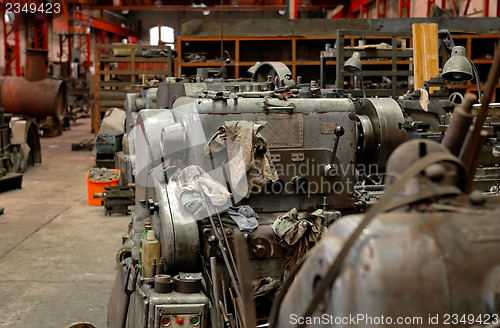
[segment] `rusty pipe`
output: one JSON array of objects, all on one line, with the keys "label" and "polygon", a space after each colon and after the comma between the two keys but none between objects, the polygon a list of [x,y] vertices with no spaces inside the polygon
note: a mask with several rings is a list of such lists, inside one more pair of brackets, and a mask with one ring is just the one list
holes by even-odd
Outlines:
[{"label": "rusty pipe", "polygon": [[472,109],[472,105],[476,102],[477,98],[474,94],[467,93],[464,98],[463,102],[460,107],[455,108],[453,113],[453,117],[447,130],[442,142],[445,147],[449,149],[451,153],[457,156],[459,155],[473,118],[473,116],[471,113]]},{"label": "rusty pipe", "polygon": [[54,80],[29,81],[20,77],[5,77],[1,85],[1,98],[0,102],[6,113],[10,113],[19,115],[23,115],[35,118],[43,118],[52,116],[60,121],[63,120],[65,113],[65,104],[62,86],[62,81]]},{"label": "rusty pipe", "polygon": [[48,51],[46,50],[26,49],[26,59],[24,76],[26,80],[31,81],[38,81],[43,80],[47,78],[48,60]]}]

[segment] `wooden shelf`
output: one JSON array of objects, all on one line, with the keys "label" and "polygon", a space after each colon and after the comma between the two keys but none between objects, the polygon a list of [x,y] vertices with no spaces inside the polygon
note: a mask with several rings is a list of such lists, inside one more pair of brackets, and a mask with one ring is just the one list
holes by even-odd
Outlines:
[{"label": "wooden shelf", "polygon": [[[258,61],[262,62],[269,61],[280,61],[289,67],[292,72],[292,78],[296,79],[297,75],[304,75],[303,80],[319,80],[320,52],[325,49],[325,44],[335,44],[336,36],[318,36],[306,37],[295,36],[291,37],[232,37],[224,38],[224,48],[229,54],[232,61],[227,67],[233,67],[235,79],[246,75],[246,70],[239,69],[252,66]],[[177,43],[178,59],[175,63],[175,71],[177,76],[190,75],[196,74],[195,67],[221,67],[220,50],[220,38],[214,37],[179,37]],[[184,60],[185,55],[197,53],[205,57],[207,61],[199,62],[188,62]],[[384,55],[392,58],[392,51],[385,49],[362,50],[377,55]],[[391,65],[392,61],[388,60],[380,61],[363,61],[363,65]],[[411,50],[398,51],[397,55],[402,57],[398,64],[408,65],[409,61],[404,58]],[[391,41],[390,37],[377,36],[365,38],[369,40],[387,42]],[[359,38],[353,37],[348,37],[350,45],[354,46]],[[326,65],[330,67],[337,65],[335,60],[328,60]],[[310,70],[311,66],[318,66],[317,70]],[[410,39],[404,36],[401,38]],[[301,69],[307,67],[307,70]]]},{"label": "wooden shelf", "polygon": [[[135,56],[135,62],[138,63],[167,63],[171,62],[171,60],[167,58],[162,57],[154,58],[147,58],[139,57]],[[115,56],[110,56],[108,57],[101,57],[99,60],[104,63],[115,62],[131,62],[131,58],[129,57]]]},{"label": "wooden shelf", "polygon": [[[182,62],[181,65],[185,67],[221,67],[222,64],[219,62]],[[237,64],[233,63],[231,63],[226,66],[234,66]]]},{"label": "wooden shelf", "polygon": [[[172,76],[173,70],[173,61],[171,48],[168,46],[156,46],[129,44],[107,44],[107,45],[95,45],[95,57],[96,69],[93,78],[91,91],[92,107],[92,130],[97,133],[104,114],[109,108],[114,107],[123,108],[127,90],[131,89],[142,80],[141,75],[154,76]],[[153,51],[150,57],[140,57],[140,53],[148,50]]]},{"label": "wooden shelf", "polygon": [[475,59],[471,60],[474,64],[492,64],[493,60],[485,59]]},{"label": "wooden shelf", "polygon": [[[303,81],[320,80],[320,52],[325,50],[325,44],[336,45],[337,35],[330,36],[312,36],[304,37],[300,36],[282,37],[232,37],[224,38],[224,48],[229,52],[232,62],[227,66],[231,67],[230,73],[234,73],[234,78],[246,77],[246,68],[256,63],[248,58],[254,58],[261,62],[270,61],[281,61],[290,68],[294,80],[301,74]],[[175,71],[177,76],[187,75],[196,73],[195,67],[220,67],[220,37],[179,37],[177,41],[178,59],[175,63]],[[452,36],[455,44],[464,46],[469,57],[478,67],[481,81],[485,82],[488,68],[492,63],[492,59],[483,58],[485,52],[493,58],[495,45],[499,40],[500,34],[456,34]],[[410,71],[412,44],[412,37],[407,34],[402,33],[396,38],[406,43],[406,49],[401,49],[398,45],[396,69],[400,71]],[[391,45],[392,37],[382,35],[361,37],[350,35],[345,35],[345,47],[356,47],[359,40],[364,39],[368,45],[384,42]],[[189,49],[198,49],[206,54],[207,60],[215,60],[204,62],[182,62],[183,54],[193,52]],[[391,65],[393,60],[384,60],[376,61],[363,59],[362,63],[371,71]],[[379,56],[384,57],[392,57],[391,50],[383,49],[362,50],[362,58]],[[332,60],[327,59],[325,65],[328,70],[328,78],[334,79],[337,62],[333,57]],[[466,88],[466,91],[474,91],[477,87],[469,82],[462,87],[452,86],[453,90]],[[348,49],[343,53],[348,56],[359,49]],[[265,57],[272,52],[272,57]],[[326,83],[331,84],[332,80]],[[496,101],[500,101],[497,96]]]},{"label": "wooden shelf", "polygon": [[[393,62],[388,60],[384,61],[366,61],[362,60],[362,64],[365,65],[391,65]],[[320,65],[320,61],[301,61],[299,60],[294,63],[297,65]],[[400,60],[399,62],[398,60],[398,65],[409,65],[411,61],[407,60]],[[334,66],[336,65],[336,61],[332,60],[327,60],[325,65],[330,65]]]},{"label": "wooden shelf", "polygon": [[[251,66],[255,65],[255,62],[250,62],[251,61],[247,62],[239,62],[238,65],[241,66]],[[281,61],[283,64],[288,65],[293,65],[293,62],[291,61]]]},{"label": "wooden shelf", "polygon": [[[472,91],[477,92],[477,86],[474,82],[474,84],[468,85],[469,84],[459,85],[449,86],[450,89],[467,89],[468,91]],[[485,86],[485,84],[481,84],[481,88],[482,92],[484,92]],[[498,84],[494,87],[498,89],[500,88],[500,84]]]}]

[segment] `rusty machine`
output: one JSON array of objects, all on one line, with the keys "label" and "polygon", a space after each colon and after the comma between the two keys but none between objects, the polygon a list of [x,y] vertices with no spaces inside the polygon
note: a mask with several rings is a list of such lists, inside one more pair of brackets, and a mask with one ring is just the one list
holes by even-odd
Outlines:
[{"label": "rusty machine", "polygon": [[0,129],[1,133],[0,148],[0,191],[16,188],[21,188],[22,180],[22,174],[28,166],[37,163],[41,163],[41,151],[39,135],[43,133],[47,124],[57,126],[57,131],[52,130],[51,133],[62,133],[63,121],[65,114],[64,88],[61,81],[47,79],[47,71],[48,65],[47,51],[41,50],[28,49],[26,55],[25,77],[0,77]]},{"label": "rusty machine", "polygon": [[[37,120],[49,118],[52,120],[61,123],[65,112],[63,97],[63,92],[60,81],[46,80],[47,66],[47,52],[39,50],[27,50],[25,73],[25,77],[0,77],[0,129],[1,133],[0,152],[0,191],[16,188],[21,188],[22,180],[22,173],[31,165],[41,163],[40,130]],[[33,93],[37,97],[30,97]]]},{"label": "rusty machine", "polygon": [[[132,218],[131,229],[120,253],[131,255],[122,257],[108,307],[108,327],[244,327],[267,321],[277,291],[284,279],[307,252],[340,216],[360,209],[360,191],[380,191],[381,187],[375,180],[371,186],[365,183],[384,172],[388,156],[411,135],[421,138],[438,135],[443,112],[430,113],[438,123],[424,124],[417,119],[409,123],[402,104],[391,98],[369,99],[330,98],[319,87],[310,84],[296,85],[285,65],[278,63],[262,63],[255,71],[252,82],[208,80],[191,83],[163,83],[159,87],[156,99],[157,109],[143,109],[138,112],[133,128],[127,130],[128,150],[134,159],[130,163],[136,186],[136,210]],[[146,247],[157,242],[162,246],[152,262]]]},{"label": "rusty machine", "polygon": [[0,192],[15,189],[20,189],[22,186],[22,177],[29,165],[33,165],[41,162],[41,149],[36,122],[29,119],[14,119],[13,115],[4,113],[0,108]]},{"label": "rusty machine", "polygon": [[38,124],[43,127],[52,125],[55,129],[50,130],[54,136],[62,133],[63,121],[65,115],[66,109],[64,90],[61,80],[47,79],[48,62],[47,51],[41,50],[28,49],[26,53],[26,61],[24,77],[2,77],[0,80],[0,92],[1,106],[6,113],[10,113],[19,116],[26,117],[40,121],[44,119],[44,124]]},{"label": "rusty machine", "polygon": [[500,46],[489,74],[485,92],[473,125],[472,107],[477,97],[467,94],[461,106],[455,109],[450,125],[441,144],[427,140],[413,140],[399,146],[389,158],[386,175],[386,188],[383,198],[364,215],[346,216],[336,222],[315,249],[311,251],[288,277],[274,304],[270,320],[270,327],[303,327],[307,326],[330,327],[429,327],[442,326],[465,327],[499,327],[499,261],[496,255],[500,250],[500,243],[496,232],[499,228],[500,199],[497,193],[489,195],[473,189],[474,175],[490,136],[488,118],[492,113],[489,102],[500,75]]}]

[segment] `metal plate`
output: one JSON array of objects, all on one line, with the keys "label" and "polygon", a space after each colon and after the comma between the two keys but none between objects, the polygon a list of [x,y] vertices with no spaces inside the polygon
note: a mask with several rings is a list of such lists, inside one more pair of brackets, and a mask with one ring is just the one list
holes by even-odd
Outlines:
[{"label": "metal plate", "polygon": [[257,116],[255,121],[263,121],[267,122],[266,126],[262,129],[261,133],[267,142],[270,148],[294,148],[303,147],[303,115],[296,114],[294,115],[286,115],[277,115],[273,116],[269,115]]},{"label": "metal plate", "polygon": [[301,162],[305,160],[305,154],[303,153],[291,153],[291,161],[294,162]]},{"label": "metal plate", "polygon": [[335,129],[337,126],[337,124],[333,123],[321,123],[321,134],[334,134]]},{"label": "metal plate", "polygon": [[281,155],[279,154],[271,154],[271,160],[273,163],[277,163],[281,162]]}]

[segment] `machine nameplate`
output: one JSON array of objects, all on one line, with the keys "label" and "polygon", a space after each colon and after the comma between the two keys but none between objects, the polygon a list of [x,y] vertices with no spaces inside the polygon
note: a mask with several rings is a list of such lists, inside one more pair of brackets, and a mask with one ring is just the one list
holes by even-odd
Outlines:
[{"label": "machine nameplate", "polygon": [[321,123],[321,134],[334,134],[335,129],[337,125],[338,124],[332,123]]},{"label": "machine nameplate", "polygon": [[255,121],[263,121],[267,122],[266,126],[262,129],[261,134],[266,140],[270,148],[298,148],[303,147],[303,115],[296,114],[292,115],[277,115],[273,116],[269,115],[257,116]]}]

